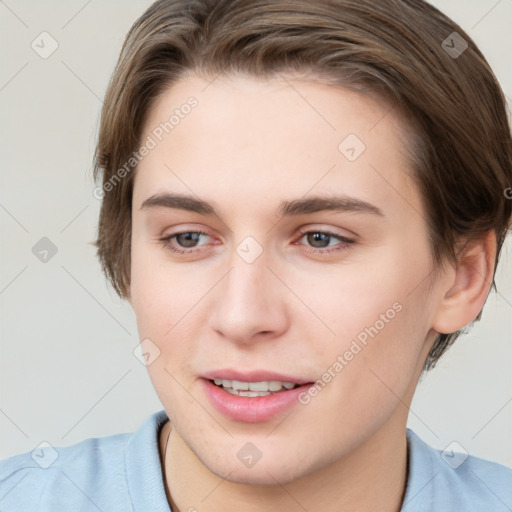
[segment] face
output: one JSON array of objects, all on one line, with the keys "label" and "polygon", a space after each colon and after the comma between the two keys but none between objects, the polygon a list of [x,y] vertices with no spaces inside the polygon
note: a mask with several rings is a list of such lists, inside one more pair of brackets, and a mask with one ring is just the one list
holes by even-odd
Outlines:
[{"label": "face", "polygon": [[[208,470],[235,482],[264,483],[286,482],[312,473],[349,456],[391,425],[405,425],[407,409],[400,404],[409,402],[434,334],[431,329],[437,287],[430,277],[432,266],[421,197],[411,179],[406,149],[407,132],[386,105],[348,90],[294,77],[266,80],[237,76],[210,81],[191,73],[161,96],[147,119],[143,140],[157,142],[140,163],[134,182],[130,301],[136,314],[141,341],[148,339],[154,359],[148,367],[151,380],[177,434]],[[174,112],[172,126],[164,124]]]}]

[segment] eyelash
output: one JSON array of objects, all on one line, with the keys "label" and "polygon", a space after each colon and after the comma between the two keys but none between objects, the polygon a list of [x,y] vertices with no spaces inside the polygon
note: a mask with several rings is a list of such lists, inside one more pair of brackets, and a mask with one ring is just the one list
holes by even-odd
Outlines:
[{"label": "eyelash", "polygon": [[[316,248],[312,248],[307,252],[324,254],[336,252],[347,249],[350,245],[355,243],[355,240],[353,240],[326,230],[310,230],[308,231],[300,231],[301,235],[299,241],[306,235],[311,234],[322,234],[339,240],[340,244],[334,248],[328,248],[322,249]],[[191,248],[190,249],[182,248],[178,249],[170,243],[171,240],[182,234],[193,234],[209,236],[208,234],[202,231],[182,231],[184,232],[179,232],[160,238],[160,240],[165,248],[173,252],[181,254],[191,254],[201,249],[197,247]]]}]

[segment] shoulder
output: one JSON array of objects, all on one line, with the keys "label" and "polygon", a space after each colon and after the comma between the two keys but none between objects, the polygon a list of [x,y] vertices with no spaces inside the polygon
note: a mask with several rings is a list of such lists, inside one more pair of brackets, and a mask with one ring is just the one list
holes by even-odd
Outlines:
[{"label": "shoulder", "polygon": [[452,443],[443,451],[432,448],[424,442],[413,432],[408,429],[407,434],[409,450],[409,479],[402,512],[438,511],[449,512],[453,511],[478,512],[493,510],[493,512],[512,510],[512,470],[500,464],[469,455],[459,443]]},{"label": "shoulder", "polygon": [[[157,464],[158,460],[157,446],[154,442],[159,422],[165,415],[162,411],[151,416],[137,432],[119,434],[98,438],[90,438],[69,447],[53,447],[45,442],[32,451],[0,460],[0,509],[6,512],[13,510],[38,511],[62,510],[71,505],[77,510],[126,510],[132,510],[129,485],[129,476],[130,468],[148,459]],[[146,469],[152,470],[156,467],[145,464]],[[153,453],[144,448],[145,443],[152,449]]]},{"label": "shoulder", "polygon": [[[53,500],[59,495],[59,503],[80,503],[84,497],[82,491],[93,501],[97,489],[105,486],[122,485],[123,477],[123,455],[131,434],[119,434],[112,436],[88,439],[69,447],[53,447],[46,443],[29,452],[14,456],[0,461],[0,504],[4,510],[19,510],[51,510],[42,507],[41,498]],[[48,495],[54,495],[54,499]]]}]

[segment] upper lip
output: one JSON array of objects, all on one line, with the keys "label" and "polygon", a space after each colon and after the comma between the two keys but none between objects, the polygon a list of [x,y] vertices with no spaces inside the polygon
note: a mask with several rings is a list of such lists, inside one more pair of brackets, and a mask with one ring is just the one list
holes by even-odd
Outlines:
[{"label": "upper lip", "polygon": [[272,381],[289,382],[301,385],[312,382],[311,380],[266,370],[238,370],[227,368],[225,369],[212,370],[201,375],[201,377],[211,380],[217,379],[228,380],[233,380],[245,382],[259,382]]}]

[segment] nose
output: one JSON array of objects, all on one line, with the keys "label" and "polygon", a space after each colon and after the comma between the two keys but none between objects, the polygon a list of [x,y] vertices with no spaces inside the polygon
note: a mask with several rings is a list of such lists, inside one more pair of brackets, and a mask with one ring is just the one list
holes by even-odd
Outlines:
[{"label": "nose", "polygon": [[216,293],[210,318],[211,326],[218,334],[226,339],[238,344],[251,344],[258,340],[266,339],[271,340],[279,337],[288,329],[290,320],[288,304],[287,289],[277,277],[274,269],[270,270],[267,259],[264,252],[259,258],[249,264],[236,254],[232,257],[230,269],[216,288]]}]

